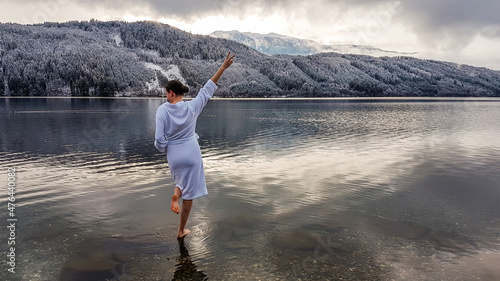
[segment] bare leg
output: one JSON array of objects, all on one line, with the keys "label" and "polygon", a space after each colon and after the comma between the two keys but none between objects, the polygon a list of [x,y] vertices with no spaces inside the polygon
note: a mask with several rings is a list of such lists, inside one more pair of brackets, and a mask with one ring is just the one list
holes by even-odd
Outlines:
[{"label": "bare leg", "polygon": [[178,201],[181,197],[182,193],[180,189],[177,187],[175,187],[174,194],[172,197],[171,204],[171,209],[174,213],[178,214],[180,210]]},{"label": "bare leg", "polygon": [[191,231],[185,228],[192,206],[194,200],[183,200],[182,205],[180,218],[180,222],[178,231],[177,238],[184,238],[187,234],[191,233],[189,232]]}]

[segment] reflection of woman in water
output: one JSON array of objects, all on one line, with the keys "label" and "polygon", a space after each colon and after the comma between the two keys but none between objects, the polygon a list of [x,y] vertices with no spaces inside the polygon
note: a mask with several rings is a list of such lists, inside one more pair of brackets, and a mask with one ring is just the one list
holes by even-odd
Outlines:
[{"label": "reflection of woman in water", "polygon": [[[159,106],[156,113],[156,121],[155,144],[156,148],[161,152],[166,152],[170,170],[175,182],[175,187],[171,202],[171,210],[177,214],[180,212],[180,222],[177,235],[178,238],[182,238],[191,232],[185,228],[194,199],[208,194],[206,185],[201,153],[199,145],[197,140],[198,136],[195,132],[197,118],[208,101],[213,95],[217,88],[216,84],[219,80],[223,73],[233,62],[234,55],[230,57],[229,52],[226,59],[218,70],[199,92],[197,96],[192,101],[183,102],[183,94],[190,90],[180,82],[175,80],[169,81],[166,86],[167,102]],[[179,198],[183,198],[182,209],[179,208]]]},{"label": "reflection of woman in water", "polygon": [[173,277],[172,281],[184,280],[199,281],[203,281],[208,280],[207,276],[201,271],[197,271],[197,266],[193,263],[187,249],[184,244],[184,240],[179,238],[179,243],[180,253],[179,262],[176,266],[176,270]]}]

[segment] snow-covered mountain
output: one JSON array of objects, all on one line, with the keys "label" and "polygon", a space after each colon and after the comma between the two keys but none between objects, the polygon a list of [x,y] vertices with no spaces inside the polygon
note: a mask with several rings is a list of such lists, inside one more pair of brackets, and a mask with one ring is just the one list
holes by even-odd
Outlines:
[{"label": "snow-covered mountain", "polygon": [[[268,55],[235,41],[191,34],[165,24],[154,22],[78,22],[48,23],[34,25],[0,24],[0,96],[45,96],[49,95],[100,96],[158,96],[165,92],[160,87],[170,79],[178,79],[185,82],[190,87],[192,96],[198,91],[220,66],[228,51],[236,54],[235,64],[224,74],[219,83],[218,97],[303,97],[424,96],[500,96],[500,72],[482,68],[448,62],[418,59],[404,56],[382,57],[331,52],[305,56],[291,55]],[[276,35],[273,40],[281,42],[282,36]],[[281,48],[293,48],[284,43]]]},{"label": "snow-covered mountain", "polygon": [[405,53],[380,49],[371,46],[348,44],[324,45],[318,43],[312,40],[300,39],[274,33],[262,34],[248,32],[230,31],[215,31],[209,35],[216,38],[222,38],[235,41],[246,45],[260,52],[271,55],[279,54],[296,55],[311,55],[324,52],[334,52],[344,54],[356,54],[376,56],[394,56],[411,55],[416,53]]}]

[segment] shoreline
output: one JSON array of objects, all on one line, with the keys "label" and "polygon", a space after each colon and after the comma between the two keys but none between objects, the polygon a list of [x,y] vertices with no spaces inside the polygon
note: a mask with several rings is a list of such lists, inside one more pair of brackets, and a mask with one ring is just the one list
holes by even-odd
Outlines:
[{"label": "shoreline", "polygon": [[[212,97],[211,100],[218,100],[263,101],[269,100],[288,101],[324,100],[339,101],[349,100],[360,101],[500,101],[500,97],[298,97],[290,98],[284,97],[262,98],[226,98]],[[88,97],[80,96],[82,97],[74,96],[2,96],[1,99],[37,99],[154,99],[166,99],[166,97]],[[190,100],[194,98],[184,98]]]}]

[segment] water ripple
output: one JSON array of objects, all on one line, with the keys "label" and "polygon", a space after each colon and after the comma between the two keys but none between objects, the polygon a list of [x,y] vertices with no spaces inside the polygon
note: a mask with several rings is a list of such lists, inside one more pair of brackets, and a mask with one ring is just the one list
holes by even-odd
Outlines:
[{"label": "water ripple", "polygon": [[[337,243],[341,253],[335,258],[350,257],[356,262],[356,253],[374,253],[372,258],[392,269],[394,264],[418,271],[411,260],[418,258],[436,266],[445,263],[438,257],[455,241],[468,241],[465,236],[471,237],[485,249],[498,244],[498,194],[500,147],[499,104],[404,102],[285,102],[222,102],[209,103],[198,123],[198,127],[209,195],[195,201],[189,224],[193,232],[185,245],[191,261],[212,279],[228,280],[228,271],[252,272],[262,279],[295,279],[285,274],[313,255],[319,240]],[[16,168],[17,211],[25,226],[22,239],[27,246],[24,255],[28,264],[50,259],[51,272],[61,272],[59,265],[49,258],[57,254],[61,263],[78,250],[83,239],[129,234],[155,237],[152,233],[164,232],[163,236],[144,245],[144,252],[164,255],[159,258],[142,256],[127,265],[138,263],[145,266],[143,272],[178,269],[165,261],[176,261],[179,249],[175,246],[175,255],[162,247],[162,242],[174,240],[179,217],[169,212],[169,201],[174,184],[164,156],[153,148],[154,113],[160,101],[145,100],[134,109],[113,108],[110,102],[73,103],[60,100],[48,106],[44,103],[19,106],[19,114],[9,114],[0,123],[7,131],[0,137],[0,164]],[[324,262],[318,260],[317,265],[329,271],[333,261]],[[111,124],[112,130],[104,130],[98,124]],[[395,252],[401,260],[396,262],[390,259]],[[43,280],[58,279],[44,275]],[[262,262],[275,257],[269,264]]]}]

